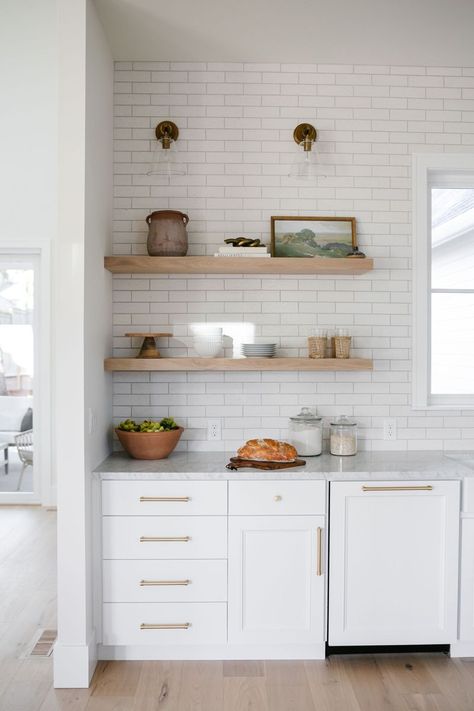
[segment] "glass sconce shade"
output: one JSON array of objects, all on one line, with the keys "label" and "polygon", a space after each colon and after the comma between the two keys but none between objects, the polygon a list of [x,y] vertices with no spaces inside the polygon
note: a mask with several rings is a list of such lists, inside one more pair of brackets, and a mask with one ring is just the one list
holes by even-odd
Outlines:
[{"label": "glass sconce shade", "polygon": [[166,175],[164,176],[182,175],[186,175],[186,166],[179,160],[179,154],[176,149],[175,141],[171,140],[169,142],[169,146],[165,148],[159,143],[155,149],[153,155],[151,167],[147,174],[150,175]]},{"label": "glass sconce shade", "polygon": [[292,165],[289,173],[289,177],[301,180],[312,180],[320,176],[325,176],[326,172],[321,164],[318,156],[313,149],[317,136],[316,129],[310,124],[300,124],[294,129],[293,137],[299,148],[299,152]]},{"label": "glass sconce shade", "polygon": [[169,176],[186,174],[186,165],[180,161],[179,155],[176,149],[176,141],[179,135],[178,127],[171,121],[162,121],[156,126],[155,133],[158,143],[154,151],[152,159],[151,167],[147,174],[150,175],[162,175]]},{"label": "glass sconce shade", "polygon": [[304,180],[310,180],[315,179],[319,176],[324,176],[327,174],[320,162],[319,157],[312,151],[301,151],[292,165],[289,173],[289,177]]}]

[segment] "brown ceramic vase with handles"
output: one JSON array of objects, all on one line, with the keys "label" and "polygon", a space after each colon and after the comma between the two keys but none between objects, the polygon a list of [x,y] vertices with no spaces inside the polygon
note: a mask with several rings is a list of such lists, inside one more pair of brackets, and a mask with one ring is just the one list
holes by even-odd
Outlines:
[{"label": "brown ceramic vase with handles", "polygon": [[184,430],[181,426],[177,429],[160,432],[132,432],[116,429],[115,430],[119,440],[124,449],[132,458],[146,460],[157,460],[167,458],[175,448]]},{"label": "brown ceramic vase with handles", "polygon": [[189,221],[188,216],[180,211],[168,210],[159,210],[153,212],[147,216],[146,220],[148,227],[147,249],[150,256],[161,256],[165,257],[186,256],[188,248],[188,243],[186,227]]}]

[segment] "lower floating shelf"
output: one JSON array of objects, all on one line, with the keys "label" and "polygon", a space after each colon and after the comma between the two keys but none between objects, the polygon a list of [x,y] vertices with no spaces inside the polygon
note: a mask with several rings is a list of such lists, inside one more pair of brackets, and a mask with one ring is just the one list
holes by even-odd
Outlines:
[{"label": "lower floating shelf", "polygon": [[312,359],[308,357],[268,358],[213,358],[191,357],[176,357],[155,359],[139,358],[106,358],[104,364],[106,371],[370,371],[373,367],[372,360],[359,358],[339,359]]}]

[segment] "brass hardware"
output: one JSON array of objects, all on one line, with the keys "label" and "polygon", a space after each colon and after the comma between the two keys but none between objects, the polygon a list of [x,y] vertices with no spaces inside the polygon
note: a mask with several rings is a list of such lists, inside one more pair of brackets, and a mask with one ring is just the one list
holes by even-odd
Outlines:
[{"label": "brass hardware", "polygon": [[434,487],[430,485],[412,486],[407,485],[403,486],[372,486],[362,485],[362,491],[367,492],[400,491],[432,491]]},{"label": "brass hardware", "polygon": [[186,586],[191,584],[191,580],[187,579],[185,580],[141,580],[139,584],[142,586]]},{"label": "brass hardware", "polygon": [[142,630],[164,630],[181,629],[185,630],[191,628],[191,623],[165,623],[161,624],[147,623],[141,623],[140,628]]},{"label": "brass hardware", "polygon": [[167,120],[161,122],[156,126],[155,133],[157,140],[161,142],[163,149],[169,149],[172,141],[177,141],[179,134],[179,130],[176,124],[171,121]]},{"label": "brass hardware", "polygon": [[293,133],[293,137],[295,141],[298,145],[303,145],[304,151],[311,151],[312,145],[317,139],[317,132],[315,128],[311,124],[303,123],[298,125],[295,129]]},{"label": "brass hardware", "polygon": [[282,500],[282,496],[280,495],[275,495],[274,497],[274,501],[276,502],[280,502]]},{"label": "brass hardware", "polygon": [[144,496],[140,496],[139,502],[187,502],[191,501],[191,497],[186,496],[184,497],[164,497]]},{"label": "brass hardware", "polygon": [[140,536],[140,542],[188,542],[192,539],[190,536],[178,537],[170,537]]},{"label": "brass hardware", "polygon": [[322,528],[318,527],[316,531],[317,537],[316,535],[317,554],[316,575],[321,577],[322,573]]}]

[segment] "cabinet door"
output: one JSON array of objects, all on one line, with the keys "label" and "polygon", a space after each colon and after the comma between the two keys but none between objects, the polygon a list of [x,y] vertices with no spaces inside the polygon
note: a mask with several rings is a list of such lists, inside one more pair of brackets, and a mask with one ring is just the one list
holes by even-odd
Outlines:
[{"label": "cabinet door", "polygon": [[460,583],[460,628],[459,639],[464,642],[474,642],[474,518],[464,518],[462,522],[461,568]]},{"label": "cabinet door", "polygon": [[229,643],[275,644],[315,644],[324,642],[324,516],[231,516],[229,520]]},{"label": "cabinet door", "polygon": [[459,483],[438,481],[331,483],[330,509],[329,645],[347,645],[446,644],[456,640],[459,518]]}]

